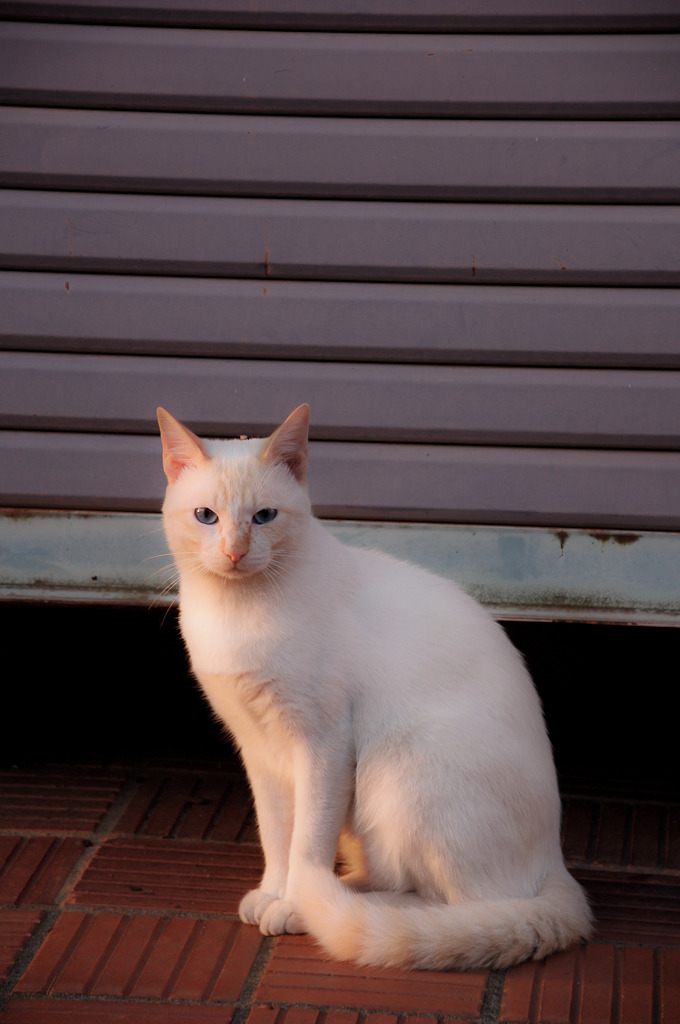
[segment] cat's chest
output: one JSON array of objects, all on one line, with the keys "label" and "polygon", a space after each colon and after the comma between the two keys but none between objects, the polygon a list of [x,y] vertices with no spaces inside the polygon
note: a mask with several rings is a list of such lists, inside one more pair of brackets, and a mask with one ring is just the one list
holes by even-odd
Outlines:
[{"label": "cat's chest", "polygon": [[326,659],[321,657],[316,644],[294,615],[248,614],[239,609],[234,612],[217,607],[185,602],[181,607],[181,628],[190,656],[193,671],[213,709],[228,726],[240,744],[245,737],[257,735],[273,750],[282,750],[292,735],[304,735],[326,727],[329,714],[337,720],[347,715],[349,703],[342,687],[329,686]]},{"label": "cat's chest", "polygon": [[291,730],[290,711],[280,696],[280,689],[277,680],[264,678],[255,673],[215,674],[205,672],[196,674],[200,686],[213,709],[226,725],[240,746],[250,746],[253,742],[260,745],[264,743],[266,750],[270,753],[287,749],[290,741]]},{"label": "cat's chest", "polygon": [[238,743],[242,745],[257,736],[278,747],[280,731],[285,733],[283,692],[286,688],[281,679],[281,645],[284,637],[273,632],[272,625],[254,630],[236,616],[230,617],[217,614],[193,614],[185,609],[182,615],[182,630],[189,652],[193,671],[212,708],[227,725]]},{"label": "cat's chest", "polygon": [[286,628],[271,617],[267,618],[221,607],[212,607],[194,602],[182,603],[180,619],[181,630],[190,655],[193,669],[196,673],[227,674],[233,677],[251,677],[256,678],[271,675],[277,652],[285,644]]}]

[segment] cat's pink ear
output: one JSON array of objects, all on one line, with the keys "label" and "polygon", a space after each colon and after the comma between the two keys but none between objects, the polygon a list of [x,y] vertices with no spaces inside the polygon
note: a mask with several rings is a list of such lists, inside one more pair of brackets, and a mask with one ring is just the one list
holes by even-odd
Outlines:
[{"label": "cat's pink ear", "polygon": [[196,468],[204,463],[208,457],[200,439],[164,409],[159,407],[157,413],[163,447],[163,467],[169,483],[174,483],[182,472],[188,468]]},{"label": "cat's pink ear", "polygon": [[305,482],[308,460],[308,445],[309,407],[306,403],[297,408],[275,432],[270,437],[262,458],[266,462],[285,465],[299,482]]}]

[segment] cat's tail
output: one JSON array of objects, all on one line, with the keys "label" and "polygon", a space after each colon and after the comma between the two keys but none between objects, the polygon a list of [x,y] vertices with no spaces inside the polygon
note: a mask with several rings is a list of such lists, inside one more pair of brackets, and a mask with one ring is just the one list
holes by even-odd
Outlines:
[{"label": "cat's tail", "polygon": [[547,880],[542,889],[535,897],[451,904],[429,904],[410,894],[364,893],[350,889],[329,871],[319,868],[311,871],[299,908],[309,932],[332,957],[368,966],[408,969],[436,969],[505,968],[531,958],[538,959],[589,937],[593,927],[593,919],[583,890],[566,871]]}]

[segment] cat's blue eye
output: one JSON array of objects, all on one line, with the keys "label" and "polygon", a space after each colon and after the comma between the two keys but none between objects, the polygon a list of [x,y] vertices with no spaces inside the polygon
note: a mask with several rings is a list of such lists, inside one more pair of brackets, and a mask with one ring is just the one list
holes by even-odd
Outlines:
[{"label": "cat's blue eye", "polygon": [[204,525],[214,525],[218,520],[217,514],[209,508],[199,507],[194,510],[194,515],[198,522]]},{"label": "cat's blue eye", "polygon": [[264,508],[255,513],[253,517],[253,522],[259,525],[264,525],[272,521],[277,516],[277,510],[273,508]]}]

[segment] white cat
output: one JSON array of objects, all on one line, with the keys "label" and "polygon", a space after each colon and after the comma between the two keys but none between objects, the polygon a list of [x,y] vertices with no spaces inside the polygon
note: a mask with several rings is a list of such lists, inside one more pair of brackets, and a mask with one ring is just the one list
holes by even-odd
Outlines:
[{"label": "white cat", "polygon": [[[409,968],[503,967],[561,949],[591,933],[591,916],[582,890],[566,871],[560,848],[560,805],[552,756],[537,695],[519,654],[485,610],[452,583],[380,553],[345,547],[312,515],[306,486],[308,407],[303,404],[267,439],[202,441],[161,408],[158,412],[168,486],[163,511],[166,535],[180,573],[180,626],[199,685],[239,746],[253,791],[266,866],[260,886],[243,897],[239,915],[269,935],[308,930],[331,955],[369,965]],[[345,869],[341,879],[333,872],[339,850]]]}]

